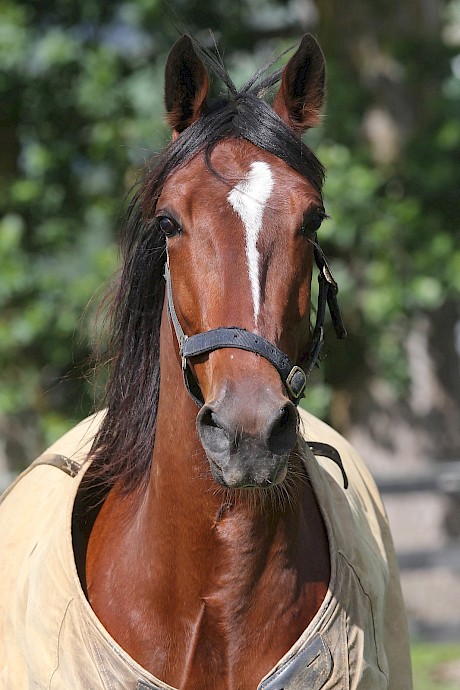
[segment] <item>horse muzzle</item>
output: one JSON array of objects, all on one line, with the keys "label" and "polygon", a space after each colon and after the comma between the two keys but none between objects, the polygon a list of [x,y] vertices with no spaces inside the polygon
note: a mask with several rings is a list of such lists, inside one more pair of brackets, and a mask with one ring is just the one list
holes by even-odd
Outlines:
[{"label": "horse muzzle", "polygon": [[275,407],[270,410],[258,410],[251,424],[244,423],[240,409],[237,415],[232,414],[232,405],[220,405],[204,404],[197,417],[197,429],[199,437],[209,461],[212,475],[218,483],[229,488],[270,488],[282,482],[286,478],[289,456],[297,441],[298,414],[295,405],[288,400],[284,405]]}]

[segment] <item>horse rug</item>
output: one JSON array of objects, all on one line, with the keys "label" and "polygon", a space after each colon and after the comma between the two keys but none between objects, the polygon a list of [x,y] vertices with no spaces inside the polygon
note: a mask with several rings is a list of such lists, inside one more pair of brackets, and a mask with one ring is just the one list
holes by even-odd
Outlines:
[{"label": "horse rug", "polygon": [[[102,626],[89,605],[79,580],[72,542],[72,517],[90,446],[104,413],[86,419],[64,436],[30,466],[5,493],[0,505],[0,690],[62,690],[67,687],[76,690],[175,690],[144,669],[123,650]],[[392,542],[383,505],[367,469],[350,445],[332,429],[301,409],[301,431],[305,444],[305,462],[325,523],[329,540],[331,571],[329,590],[317,614],[296,643],[260,683],[257,690],[412,690],[406,621]],[[310,440],[329,444],[339,451],[349,483],[347,490],[340,469],[327,458],[316,458],[307,445]]]}]

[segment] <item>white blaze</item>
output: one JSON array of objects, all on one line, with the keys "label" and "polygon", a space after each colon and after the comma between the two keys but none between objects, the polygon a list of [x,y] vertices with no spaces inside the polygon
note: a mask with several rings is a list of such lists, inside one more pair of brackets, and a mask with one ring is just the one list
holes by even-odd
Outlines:
[{"label": "white blaze", "polygon": [[242,181],[236,185],[228,195],[228,199],[234,210],[240,217],[245,228],[246,240],[246,253],[251,290],[253,301],[255,322],[257,323],[260,305],[259,253],[257,249],[257,241],[262,225],[264,210],[273,188],[273,176],[269,165],[264,162],[256,161],[251,164],[250,170]]}]

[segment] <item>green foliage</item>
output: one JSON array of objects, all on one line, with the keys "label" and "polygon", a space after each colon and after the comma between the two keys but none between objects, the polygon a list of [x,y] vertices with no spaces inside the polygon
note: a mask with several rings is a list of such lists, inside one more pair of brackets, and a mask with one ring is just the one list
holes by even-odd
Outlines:
[{"label": "green foliage", "polygon": [[[326,361],[324,380],[331,385],[355,386],[357,367],[350,367],[349,354],[345,352],[350,346],[360,353],[358,366],[373,375],[385,378],[399,395],[405,394],[408,380],[406,355],[404,344],[413,319],[422,313],[434,313],[449,300],[456,301],[460,290],[460,246],[458,241],[460,170],[458,163],[460,148],[460,87],[459,70],[451,69],[456,50],[445,46],[439,36],[411,41],[404,35],[393,35],[387,49],[402,69],[393,85],[394,93],[388,100],[390,111],[393,100],[400,98],[393,120],[404,129],[399,155],[390,163],[374,161],[363,135],[363,121],[366,111],[374,106],[385,107],[382,97],[356,76],[356,64],[340,58],[340,49],[325,45],[329,69],[329,95],[328,111],[317,151],[328,170],[325,192],[327,210],[333,219],[320,228],[324,246],[331,256],[334,269],[340,285],[340,298],[350,337],[344,348],[328,346],[335,360],[333,365]],[[349,378],[336,374],[349,368]]]}]

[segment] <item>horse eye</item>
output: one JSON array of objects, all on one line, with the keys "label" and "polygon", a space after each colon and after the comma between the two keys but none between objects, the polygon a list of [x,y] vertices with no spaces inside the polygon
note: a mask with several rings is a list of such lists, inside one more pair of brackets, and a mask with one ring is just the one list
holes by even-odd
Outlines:
[{"label": "horse eye", "polygon": [[158,219],[159,226],[161,230],[165,235],[167,237],[172,237],[180,232],[180,227],[178,223],[169,216],[159,216]]},{"label": "horse eye", "polygon": [[323,209],[314,209],[304,215],[302,226],[302,231],[304,234],[309,233],[315,233],[320,227],[324,219],[328,217]]}]

